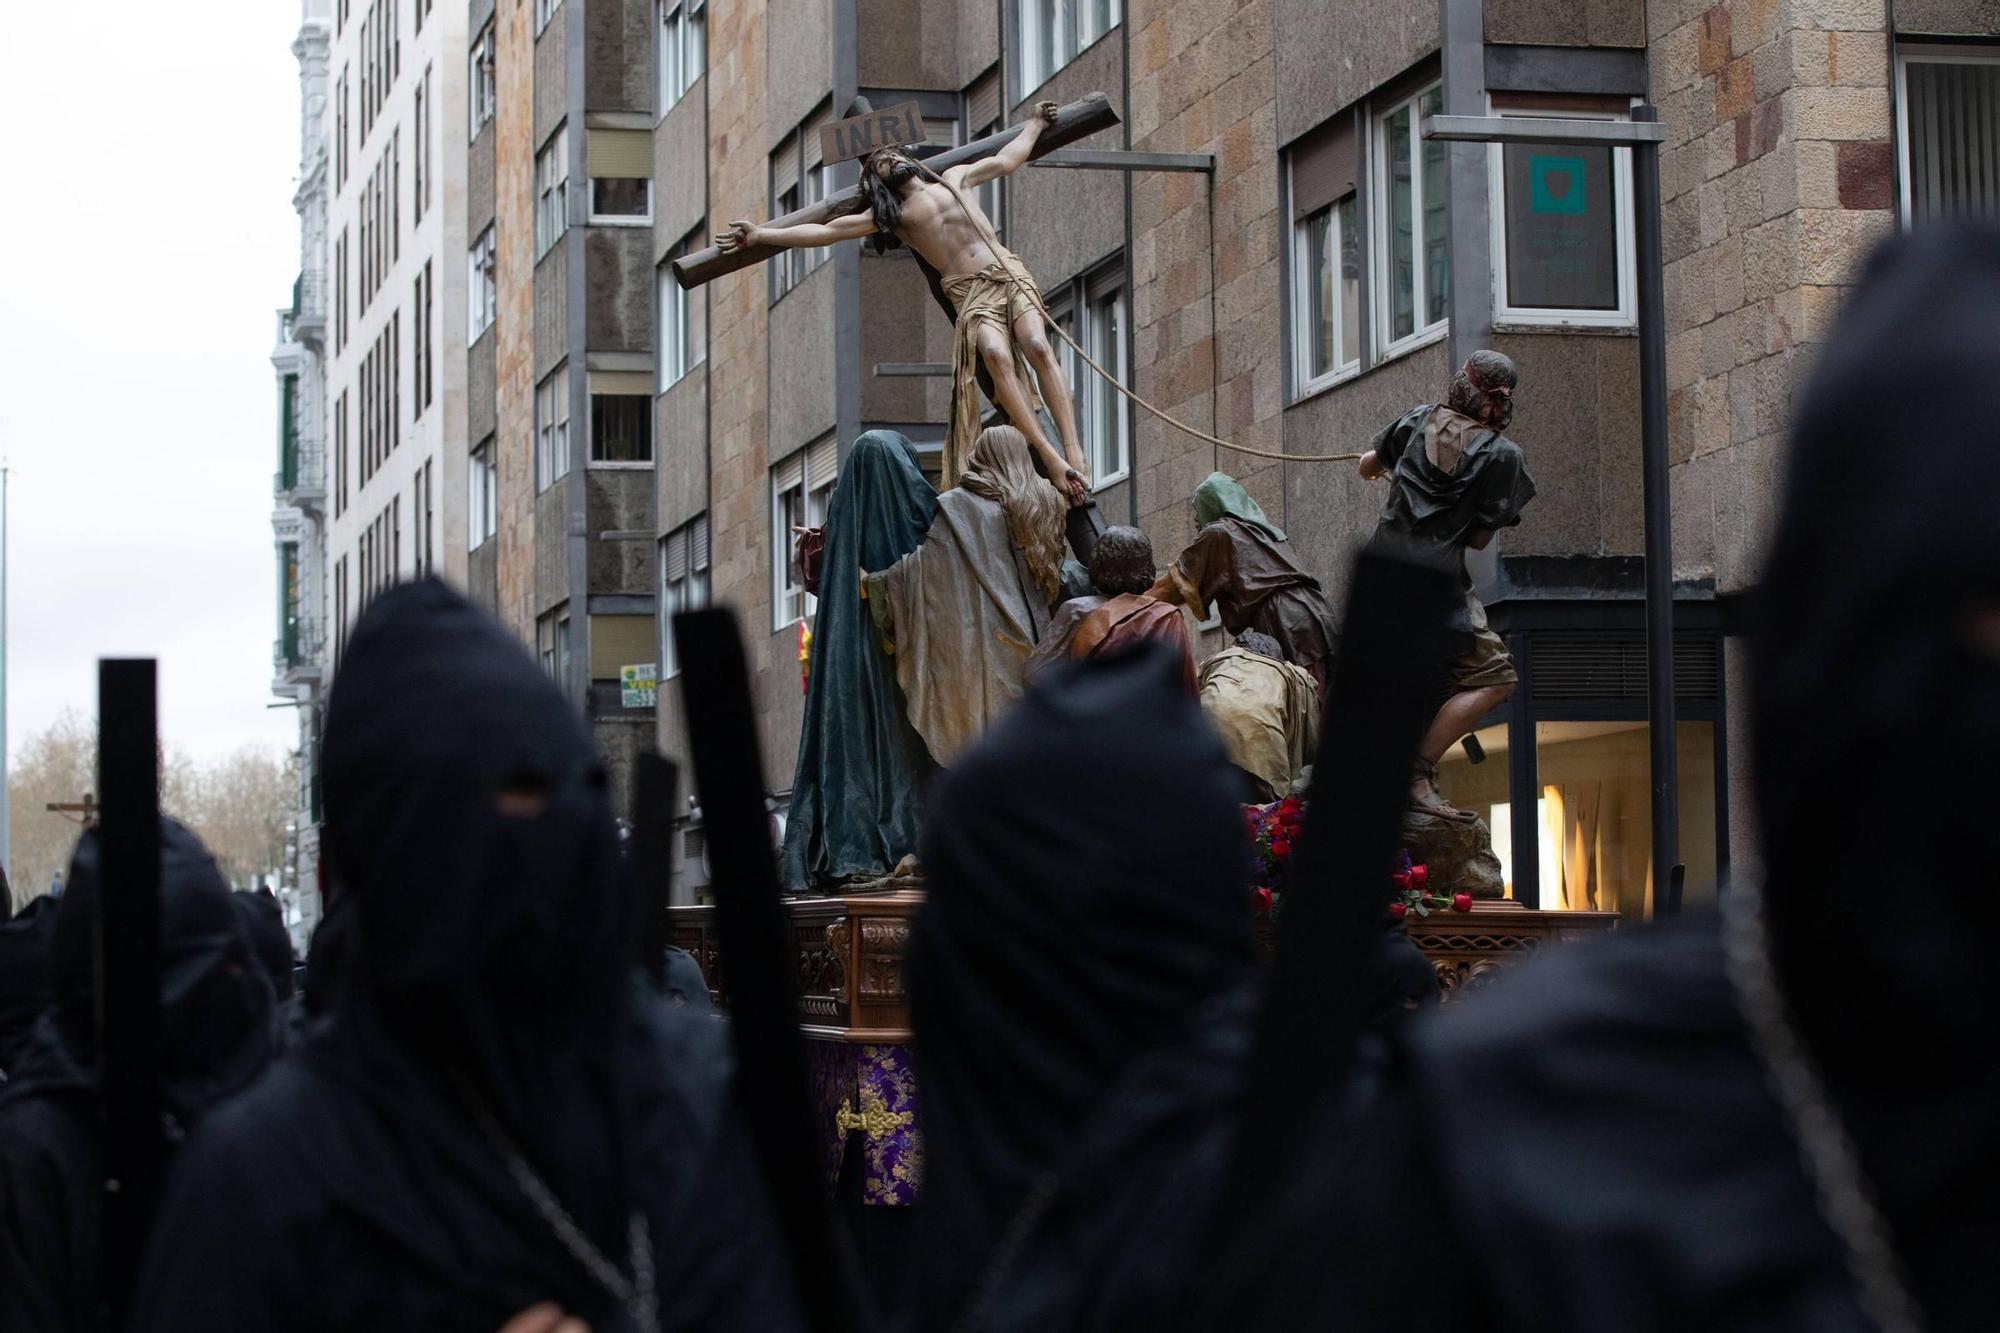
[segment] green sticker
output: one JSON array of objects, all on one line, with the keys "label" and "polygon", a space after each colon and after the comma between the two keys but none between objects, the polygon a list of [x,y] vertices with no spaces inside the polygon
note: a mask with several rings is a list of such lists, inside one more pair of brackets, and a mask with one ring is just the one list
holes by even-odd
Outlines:
[{"label": "green sticker", "polygon": [[1585,184],[1585,160],[1579,156],[1549,156],[1537,155],[1530,158],[1531,211],[1537,213],[1560,214],[1583,214],[1588,210]]}]

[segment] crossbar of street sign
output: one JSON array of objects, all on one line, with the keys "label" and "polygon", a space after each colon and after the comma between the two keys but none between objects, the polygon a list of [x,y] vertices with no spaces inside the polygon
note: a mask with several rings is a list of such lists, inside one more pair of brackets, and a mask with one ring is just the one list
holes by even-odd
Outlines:
[{"label": "crossbar of street sign", "polygon": [[1452,142],[1627,146],[1666,142],[1668,128],[1664,122],[1596,120],[1530,117],[1493,117],[1436,115],[1423,118],[1420,131],[1425,139]]},{"label": "crossbar of street sign", "polygon": [[1058,149],[1034,160],[1031,166],[1110,170],[1214,173],[1216,166],[1213,154],[1089,149]]}]

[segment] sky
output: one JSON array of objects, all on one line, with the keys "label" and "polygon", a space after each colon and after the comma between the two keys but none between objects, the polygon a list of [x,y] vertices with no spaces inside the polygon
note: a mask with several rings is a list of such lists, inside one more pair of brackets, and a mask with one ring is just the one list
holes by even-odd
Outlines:
[{"label": "sky", "polygon": [[299,25],[299,0],[205,0],[199,5],[116,1],[8,6],[0,52],[0,141],[0,455],[9,464],[7,724],[12,752],[68,708],[94,716],[95,659],[103,654],[159,657],[162,740],[204,761],[251,743],[274,749],[296,745],[295,710],[270,708],[277,579],[271,516],[276,450],[275,321],[300,264],[297,219],[291,205],[299,154],[299,80],[289,47]]}]

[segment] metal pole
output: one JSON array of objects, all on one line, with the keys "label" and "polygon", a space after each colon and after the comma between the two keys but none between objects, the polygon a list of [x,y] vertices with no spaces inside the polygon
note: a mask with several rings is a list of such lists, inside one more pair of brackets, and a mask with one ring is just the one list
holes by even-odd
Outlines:
[{"label": "metal pole", "polygon": [[[1642,414],[1642,456],[1646,599],[1646,629],[1652,833],[1652,879],[1656,911],[1664,914],[1676,908],[1671,890],[1679,862],[1677,744],[1673,651],[1673,588],[1663,274],[1658,143],[1643,141],[1632,146],[1633,158]],[[1631,113],[1634,121],[1657,122],[1657,108],[1645,103]]]}]

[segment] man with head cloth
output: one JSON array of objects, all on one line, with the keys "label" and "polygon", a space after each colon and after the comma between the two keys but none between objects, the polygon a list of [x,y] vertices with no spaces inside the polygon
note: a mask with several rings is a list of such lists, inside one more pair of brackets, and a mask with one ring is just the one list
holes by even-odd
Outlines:
[{"label": "man with head cloth", "polygon": [[921,546],[885,569],[863,573],[864,595],[877,628],[893,646],[897,680],[907,701],[909,720],[939,766],[945,766],[1022,692],[1027,659],[1049,623],[1051,606],[1059,599],[1066,507],[1060,493],[1034,471],[1025,438],[1010,426],[994,426],[980,434],[961,485],[938,495],[936,516]]},{"label": "man with head cloth", "polygon": [[1248,1044],[1246,982],[1252,959],[1247,852],[1231,769],[1186,689],[1177,655],[1154,645],[1121,656],[1058,665],[938,784],[927,834],[928,898],[913,924],[907,957],[926,1167],[918,1220],[923,1240],[908,1269],[917,1287],[917,1328],[1003,1330],[1177,1328],[1217,1180]]},{"label": "man with head cloth", "polygon": [[[1989,1330],[1999,1305],[2000,1062],[1990,1057],[2000,1006],[1983,935],[1965,919],[1966,888],[1992,883],[1991,806],[2000,782],[2000,455],[1989,428],[1990,386],[2000,378],[2000,233],[1937,228],[1892,241],[1867,267],[1797,404],[1782,504],[1752,626],[1751,733],[1763,878],[1723,887],[1720,908],[1562,951],[1512,975],[1409,1042],[1384,1095],[1360,1123],[1335,1127],[1242,1248],[1241,1264],[1215,1291],[1228,1327],[1600,1330]],[[1461,1257],[1412,1280],[1405,1261],[1415,1236]]]},{"label": "man with head cloth", "polygon": [[1517,373],[1512,361],[1499,352],[1484,350],[1473,353],[1455,376],[1442,403],[1419,405],[1382,430],[1357,466],[1363,478],[1391,480],[1377,532],[1400,539],[1400,545],[1445,566],[1460,579],[1465,598],[1453,626],[1461,645],[1447,666],[1451,691],[1420,743],[1411,790],[1413,802],[1435,813],[1457,815],[1436,790],[1436,765],[1448,749],[1511,696],[1518,676],[1504,642],[1489,628],[1482,603],[1473,592],[1464,553],[1488,547],[1499,529],[1515,525],[1536,491],[1519,446],[1503,433],[1511,419]]},{"label": "man with head cloth", "polygon": [[434,580],[383,592],[355,626],[330,698],[323,753],[327,852],[352,916],[329,1018],[191,1141],[164,1205],[135,1308],[137,1329],[500,1328],[525,1309],[555,1307],[594,1329],[784,1329],[796,1323],[795,1297],[759,1177],[731,1107],[730,1064],[721,1025],[667,1005],[636,981],[628,905],[603,765],[576,709],[498,623]]},{"label": "man with head cloth", "polygon": [[1198,487],[1192,500],[1198,535],[1151,590],[1153,596],[1185,606],[1200,615],[1212,602],[1225,629],[1234,636],[1253,629],[1275,640],[1287,660],[1310,672],[1323,698],[1338,637],[1330,609],[1319,582],[1295,563],[1287,536],[1240,483],[1226,473],[1214,472]]},{"label": "man with head cloth", "polygon": [[[93,830],[78,842],[49,945],[54,997],[0,1093],[0,1328],[53,1333],[102,1329],[107,1286],[98,1270],[102,1175],[99,1139],[102,1110],[97,962],[98,910],[103,894],[102,852]],[[232,895],[209,851],[184,826],[164,817],[160,822],[160,954],[161,1056],[165,1122],[159,1146],[163,1154],[263,1071],[281,1045],[273,996],[231,903]]]}]

